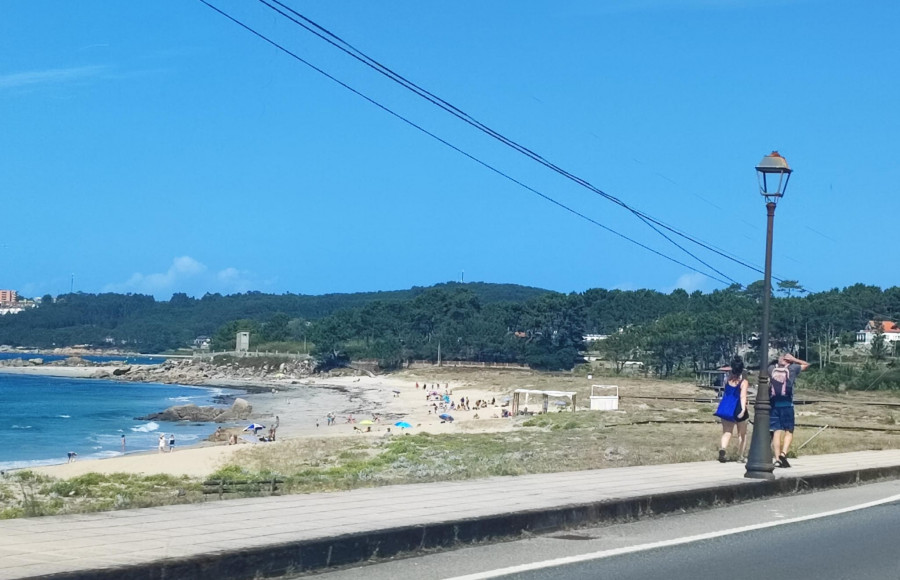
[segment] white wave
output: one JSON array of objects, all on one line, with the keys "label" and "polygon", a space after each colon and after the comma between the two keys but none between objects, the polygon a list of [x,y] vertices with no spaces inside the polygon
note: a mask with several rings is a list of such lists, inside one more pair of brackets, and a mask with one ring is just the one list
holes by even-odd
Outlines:
[{"label": "white wave", "polygon": [[16,425],[12,425],[11,428],[14,429],[30,429],[33,427],[29,425],[24,426]]},{"label": "white wave", "polygon": [[71,416],[66,414],[56,416],[59,418],[63,418],[66,419],[71,418]]},{"label": "white wave", "polygon": [[155,422],[152,421],[137,427],[133,427],[130,429],[134,432],[151,432],[155,431],[159,429],[159,425]]},{"label": "white wave", "polygon": [[167,400],[169,401],[188,402],[192,399],[191,398],[186,396],[181,396],[177,397],[168,397]]},{"label": "white wave", "polygon": [[37,460],[19,460],[0,462],[0,470],[5,471],[19,469],[28,469],[35,467],[65,463],[68,459],[64,457],[64,458],[43,459]]},{"label": "white wave", "polygon": [[113,457],[118,456],[123,454],[119,451],[115,451],[107,450],[109,451],[104,451],[96,453],[91,454],[88,458],[100,458],[98,459]]}]

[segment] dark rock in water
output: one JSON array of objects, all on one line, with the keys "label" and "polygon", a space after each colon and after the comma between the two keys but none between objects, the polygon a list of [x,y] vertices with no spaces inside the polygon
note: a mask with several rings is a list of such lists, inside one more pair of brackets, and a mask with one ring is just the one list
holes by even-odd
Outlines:
[{"label": "dark rock in water", "polygon": [[192,404],[187,405],[173,406],[159,413],[155,413],[142,417],[136,418],[140,420],[169,421],[175,422],[182,421],[192,421],[211,422],[224,411],[214,407],[202,407]]},{"label": "dark rock in water", "polygon": [[223,422],[247,419],[252,411],[252,407],[246,400],[238,398],[229,410],[218,407],[200,407],[193,404],[174,406],[159,413],[152,413],[146,416],[136,418],[136,420],[149,421],[164,421],[177,422],[181,421],[202,422]]},{"label": "dark rock in water", "polygon": [[115,376],[120,376],[129,373],[132,369],[131,365],[127,366],[116,368],[111,373]]}]

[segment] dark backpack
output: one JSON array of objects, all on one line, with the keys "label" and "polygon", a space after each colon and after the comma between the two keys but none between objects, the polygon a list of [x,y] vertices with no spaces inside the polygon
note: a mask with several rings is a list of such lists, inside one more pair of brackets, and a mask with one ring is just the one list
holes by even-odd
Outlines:
[{"label": "dark backpack", "polygon": [[788,367],[781,367],[777,365],[771,369],[769,380],[770,384],[770,396],[775,397],[788,398],[792,397],[792,389],[790,385],[790,371]]}]

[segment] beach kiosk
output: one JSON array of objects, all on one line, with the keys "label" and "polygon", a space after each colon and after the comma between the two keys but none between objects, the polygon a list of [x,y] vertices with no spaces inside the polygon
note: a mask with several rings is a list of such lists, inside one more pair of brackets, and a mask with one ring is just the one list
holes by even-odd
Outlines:
[{"label": "beach kiosk", "polygon": [[618,410],[619,406],[619,387],[616,385],[591,385],[590,410]]},{"label": "beach kiosk", "polygon": [[554,391],[546,390],[516,389],[513,393],[511,408],[511,413],[514,415],[518,414],[520,406],[527,407],[530,396],[541,397],[541,406],[542,412],[547,413],[549,409],[549,401],[551,397],[558,398],[565,398],[569,400],[571,404],[572,412],[575,412],[576,392]]}]

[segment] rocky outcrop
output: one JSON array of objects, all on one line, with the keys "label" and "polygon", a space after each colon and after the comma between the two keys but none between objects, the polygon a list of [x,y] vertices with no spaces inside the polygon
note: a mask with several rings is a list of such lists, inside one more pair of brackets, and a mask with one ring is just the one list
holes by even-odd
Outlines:
[{"label": "rocky outcrop", "polygon": [[228,422],[248,419],[252,411],[252,404],[238,397],[230,408],[212,407],[207,406],[201,407],[193,404],[173,406],[159,413],[153,413],[146,416],[136,418],[137,420],[158,421],[169,421],[176,422],[180,421],[203,422]]},{"label": "rocky outcrop", "polygon": [[54,361],[49,363],[50,366],[62,366],[73,367],[94,366],[94,364],[80,357],[76,356],[70,356],[65,359],[59,360]]},{"label": "rocky outcrop", "polygon": [[144,366],[133,366],[129,372],[117,375],[117,379],[126,381],[197,385],[214,384],[218,381],[238,380],[243,381],[256,379],[261,381],[272,380],[305,378],[314,373],[314,360],[292,359],[287,361],[256,366],[235,363],[215,364],[207,360],[184,359],[184,360],[169,360],[158,365]]}]

